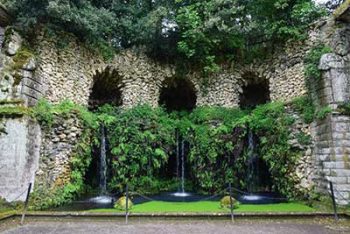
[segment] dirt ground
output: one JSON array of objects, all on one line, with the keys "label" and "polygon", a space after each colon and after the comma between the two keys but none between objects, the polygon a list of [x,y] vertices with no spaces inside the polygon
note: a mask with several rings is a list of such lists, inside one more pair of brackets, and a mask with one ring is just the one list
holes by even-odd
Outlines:
[{"label": "dirt ground", "polygon": [[128,225],[121,221],[85,220],[64,220],[46,221],[30,220],[23,226],[18,225],[19,220],[11,220],[1,224],[0,229],[0,233],[12,234],[23,233],[27,234],[56,233],[63,233],[86,234],[91,233],[95,234],[104,233],[116,233],[121,234],[125,233],[132,234],[136,233],[149,234],[176,233],[189,233],[193,234],[202,233],[237,233],[242,234],[249,233],[290,234],[308,234],[313,233],[317,234],[330,233],[350,233],[350,226],[349,221],[345,221],[335,222],[331,220],[289,220],[283,221],[277,220],[263,221],[255,220],[237,221],[233,223],[226,221],[214,221],[207,220],[203,221],[197,220],[169,221],[140,221],[134,220],[130,221]]}]

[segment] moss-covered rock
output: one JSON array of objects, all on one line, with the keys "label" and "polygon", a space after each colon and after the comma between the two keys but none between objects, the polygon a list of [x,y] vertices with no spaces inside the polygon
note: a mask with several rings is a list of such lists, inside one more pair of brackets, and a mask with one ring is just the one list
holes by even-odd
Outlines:
[{"label": "moss-covered rock", "polygon": [[16,118],[21,117],[28,114],[29,112],[28,108],[27,108],[23,106],[0,106],[0,118],[4,117],[9,118]]},{"label": "moss-covered rock", "polygon": [[[126,202],[127,200],[125,196],[121,196],[123,197],[120,197],[114,205],[114,208],[121,210],[126,210]],[[130,198],[128,200],[128,209],[131,209],[133,206],[133,204]]]},{"label": "moss-covered rock", "polygon": [[333,14],[336,19],[349,19],[349,12],[350,4],[350,0],[347,0],[341,4],[334,12]]},{"label": "moss-covered rock", "polygon": [[[230,196],[227,196],[223,197],[220,201],[220,207],[223,208],[231,208],[231,203]],[[237,200],[236,199],[232,197],[233,208],[236,208],[238,204]]]},{"label": "moss-covered rock", "polygon": [[14,63],[12,67],[13,69],[14,70],[23,69],[26,64],[30,61],[30,59],[35,57],[33,53],[28,49],[22,46],[17,52],[15,56],[13,58]]}]

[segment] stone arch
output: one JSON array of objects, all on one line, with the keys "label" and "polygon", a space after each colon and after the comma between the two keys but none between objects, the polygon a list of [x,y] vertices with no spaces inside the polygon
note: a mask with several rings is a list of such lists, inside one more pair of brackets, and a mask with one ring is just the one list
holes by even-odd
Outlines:
[{"label": "stone arch", "polygon": [[271,101],[270,94],[269,80],[252,71],[246,71],[242,73],[241,78],[243,83],[241,87],[239,100],[239,104],[241,108],[253,108],[258,105],[264,104]]},{"label": "stone arch", "polygon": [[109,104],[117,106],[121,106],[123,103],[123,86],[122,78],[116,69],[109,66],[108,65],[105,69],[101,69],[97,70],[93,77],[93,79],[90,91],[89,100],[88,104],[90,109],[94,109],[99,106],[106,104]]},{"label": "stone arch", "polygon": [[162,84],[160,89],[158,102],[160,106],[164,106],[168,111],[192,111],[196,107],[197,101],[197,92],[194,83],[189,80],[190,79],[177,77],[171,77],[173,78],[168,78],[164,80]]}]

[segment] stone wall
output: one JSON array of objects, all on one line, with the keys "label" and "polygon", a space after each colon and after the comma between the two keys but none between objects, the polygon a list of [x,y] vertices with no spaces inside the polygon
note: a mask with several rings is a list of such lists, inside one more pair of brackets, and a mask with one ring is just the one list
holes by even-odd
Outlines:
[{"label": "stone wall", "polygon": [[[4,198],[9,201],[20,200],[24,201],[29,183],[34,183],[35,173],[38,167],[41,141],[41,132],[40,127],[36,122],[22,114],[7,114],[0,113],[0,123],[3,128],[0,137],[0,197]],[[37,87],[38,82],[33,79],[36,66],[34,57],[29,52],[24,55],[22,45],[23,41],[19,34],[11,30],[6,33],[7,38],[4,38],[5,34],[5,29],[0,27],[0,40],[1,44],[0,61],[0,109],[13,108],[14,112],[24,110],[29,105],[34,105],[41,94],[40,90]]]},{"label": "stone wall", "polygon": [[342,115],[337,110],[338,104],[350,101],[350,32],[349,23],[342,23],[334,21],[330,21],[324,28],[324,41],[332,48],[333,52],[322,56],[319,67],[322,72],[322,79],[315,83],[315,95],[317,102],[320,106],[329,105],[334,112],[327,118],[314,124],[313,128],[315,132],[315,159],[317,170],[317,175],[316,180],[318,184],[318,188],[325,193],[329,193],[330,181],[334,183],[335,194],[337,202],[341,204],[349,204],[350,198],[350,130],[350,117]]},{"label": "stone wall", "polygon": [[[198,90],[198,97],[197,106],[204,106],[206,105],[211,106],[238,107],[240,103],[240,95],[243,91],[243,87],[248,85],[251,82],[260,82],[266,80],[269,85],[270,97],[270,101],[289,101],[306,94],[303,59],[314,42],[311,39],[303,44],[294,44],[284,48],[283,52],[278,52],[269,59],[262,61],[255,61],[247,65],[233,64],[231,68],[225,68],[217,74],[212,75],[208,79],[208,84],[206,88],[202,90],[201,77],[196,78],[194,82]],[[252,76],[254,80],[245,79],[246,75]],[[190,79],[194,76],[189,75]]]},{"label": "stone wall", "polygon": [[9,201],[25,200],[29,183],[34,183],[35,173],[38,167],[40,144],[41,146],[41,136],[40,127],[33,121],[27,118],[22,118],[20,119],[8,119],[4,121],[6,133],[0,135],[0,197],[4,198]]},{"label": "stone wall", "polygon": [[159,88],[165,78],[175,75],[172,67],[168,66],[163,66],[153,61],[145,55],[141,53],[126,51],[116,56],[114,60],[110,62],[105,62],[98,56],[80,44],[72,37],[69,44],[64,46],[64,48],[58,48],[56,40],[48,40],[45,36],[38,37],[39,62],[36,74],[37,79],[43,81],[44,97],[54,104],[66,99],[71,100],[78,104],[87,106],[93,85],[101,74],[108,73],[107,76],[117,76],[122,78],[117,80],[116,84],[110,84],[120,86],[122,95],[122,103],[124,107],[131,107],[140,104],[149,104],[152,106],[158,106]]},{"label": "stone wall", "polygon": [[4,101],[5,100],[11,101],[12,100],[22,100],[25,106],[33,106],[42,97],[41,82],[40,78],[35,77],[36,64],[35,55],[26,50],[25,53],[22,45],[23,41],[20,35],[11,29],[8,29],[8,35],[1,51],[0,56],[0,100]]},{"label": "stone wall", "polygon": [[[333,47],[334,53],[325,55],[321,61],[320,68],[323,72],[323,79],[314,86],[319,105],[330,105],[335,113],[326,119],[315,123],[311,126],[306,124],[295,114],[296,121],[293,132],[302,132],[313,137],[312,145],[301,149],[305,152],[297,166],[295,176],[301,182],[297,189],[311,189],[314,178],[321,191],[328,190],[328,181],[333,181],[338,192],[337,201],[344,204],[350,200],[350,167],[348,162],[350,149],[349,135],[350,129],[350,119],[336,112],[338,103],[350,100],[350,52],[350,30],[347,24],[326,23],[315,24],[316,29],[310,32],[310,38],[303,44],[290,44],[270,58],[263,61],[255,61],[247,65],[233,64],[228,67],[223,67],[221,71],[204,79],[196,72],[190,72],[184,77],[193,84],[197,98],[197,106],[213,106],[236,107],[240,105],[240,97],[244,87],[251,83],[265,81],[269,84],[270,97],[272,101],[289,101],[306,93],[303,59],[312,46],[320,39]],[[160,92],[168,80],[178,77],[173,66],[161,64],[146,56],[142,51],[134,50],[123,51],[110,62],[106,62],[70,35],[67,45],[62,46],[57,41],[48,37],[43,33],[38,36],[36,47],[30,49],[36,52],[36,56],[29,57],[21,67],[16,66],[16,57],[21,50],[23,40],[15,31],[6,42],[0,56],[0,101],[20,100],[23,106],[33,107],[42,96],[55,104],[68,98],[78,104],[87,106],[94,84],[107,78],[120,89],[122,107],[127,108],[140,104],[148,104],[154,107],[158,106]],[[0,179],[8,175],[4,181],[0,183],[0,191],[8,191],[0,194],[9,200],[14,199],[18,191],[30,181],[33,182],[35,172],[38,186],[48,187],[65,184],[69,179],[69,164],[82,129],[81,125],[74,115],[64,119],[58,118],[52,129],[46,129],[42,135],[38,126],[28,118],[4,119],[2,123],[8,133],[0,136],[0,169],[2,165],[7,170],[0,170]],[[289,143],[296,148],[301,146],[293,140]],[[0,41],[3,34],[0,28]],[[290,139],[295,139],[294,134]]]},{"label": "stone wall", "polygon": [[[74,37],[70,37],[69,43],[62,48],[56,41],[42,34],[38,36],[37,45],[32,49],[36,51],[36,57],[31,58],[21,67],[13,71],[8,69],[13,67],[15,56],[21,48],[22,39],[15,32],[1,54],[4,66],[2,70],[3,76],[8,75],[10,80],[6,82],[7,92],[0,93],[3,99],[20,99],[24,101],[25,106],[34,106],[42,96],[55,104],[67,99],[83,105],[88,105],[89,99],[94,83],[109,77],[112,82],[110,85],[116,85],[120,88],[122,106],[127,108],[140,104],[148,104],[154,107],[158,106],[160,91],[166,84],[167,79],[172,79],[177,76],[173,66],[157,63],[140,51],[134,50],[125,51],[116,56],[111,62],[105,62],[101,58],[79,43]],[[285,52],[277,54],[270,59],[263,62],[255,62],[249,65],[234,64],[229,68],[223,68],[219,73],[211,75],[206,81],[207,85],[204,89],[203,78],[195,72],[188,73],[185,78],[192,82],[197,96],[197,106],[214,106],[235,107],[239,106],[239,100],[242,87],[255,80],[245,80],[245,74],[252,74],[257,81],[268,80],[271,100],[288,101],[305,93],[302,59],[308,47],[304,45],[290,45]],[[42,142],[40,149],[40,165],[36,173],[37,186],[48,188],[65,184],[69,179],[69,164],[82,129],[77,119],[72,116],[66,119],[58,119],[56,125],[50,130],[44,130],[41,139],[36,142]],[[300,188],[305,189],[310,186],[310,171],[307,167],[310,163],[310,149],[305,149],[306,153],[298,165],[297,179],[301,181]],[[27,134],[29,142],[38,138]],[[299,131],[306,127],[300,123],[296,128]],[[11,140],[13,136],[9,134],[7,140]],[[19,79],[19,84],[13,85]],[[7,80],[2,78],[1,83]]]},{"label": "stone wall", "polygon": [[[125,51],[119,54],[110,62],[106,62],[80,44],[73,37],[63,49],[57,47],[57,43],[41,35],[38,39],[39,62],[35,77],[43,83],[44,96],[52,102],[57,103],[68,98],[79,104],[87,105],[93,85],[100,75],[106,72],[111,76],[118,76],[116,83],[121,90],[123,107],[130,107],[140,104],[149,104],[154,107],[158,106],[160,90],[166,85],[166,80],[177,76],[172,65],[165,65],[157,63],[140,51],[134,50]],[[270,59],[263,61],[255,61],[248,65],[232,64],[231,68],[223,68],[218,74],[213,74],[204,80],[198,73],[194,72],[189,73],[184,77],[193,83],[197,97],[197,106],[214,106],[235,107],[239,106],[239,99],[242,92],[242,87],[251,82],[245,79],[245,74],[253,74],[258,81],[267,80],[269,84],[270,96],[271,101],[289,101],[296,97],[304,95],[306,91],[303,72],[303,58],[313,43],[313,39],[304,44],[296,44],[290,45],[282,52],[277,53]]]},{"label": "stone wall", "polygon": [[43,130],[42,142],[40,150],[40,161],[38,170],[36,172],[36,178],[37,182],[36,187],[40,189],[47,189],[66,184],[70,181],[71,159],[72,156],[75,152],[76,147],[83,131],[83,127],[80,121],[74,113],[70,113],[69,116],[54,116],[54,123],[52,127],[45,127]]},{"label": "stone wall", "polygon": [[[310,194],[314,188],[315,185],[314,180],[315,174],[316,172],[315,157],[313,153],[315,141],[314,131],[312,131],[311,125],[306,123],[301,117],[299,113],[295,112],[291,106],[287,106],[286,110],[295,120],[291,128],[290,139],[288,143],[294,149],[298,150],[302,153],[301,158],[297,161],[295,171],[290,175],[294,180],[300,182],[296,185],[295,189],[304,192],[304,194]],[[301,134],[305,137],[310,139],[310,142],[300,142],[299,138]]]}]

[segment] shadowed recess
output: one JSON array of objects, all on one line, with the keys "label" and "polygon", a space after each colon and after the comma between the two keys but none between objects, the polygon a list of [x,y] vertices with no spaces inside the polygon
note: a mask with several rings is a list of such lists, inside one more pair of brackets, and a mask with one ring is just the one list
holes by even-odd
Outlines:
[{"label": "shadowed recess", "polygon": [[101,73],[96,74],[94,78],[94,85],[93,85],[89,100],[89,105],[90,109],[94,109],[105,104],[110,104],[116,106],[122,105],[122,101],[121,97],[122,93],[121,90],[122,86],[121,82],[121,78],[116,71],[107,69]]},{"label": "shadowed recess", "polygon": [[197,98],[194,85],[189,81],[185,79],[181,78],[175,78],[167,80],[163,83],[163,87],[160,93],[159,104],[167,109],[167,111],[192,111],[196,106]]},{"label": "shadowed recess", "polygon": [[269,84],[268,80],[259,77],[253,73],[246,73],[243,77],[247,82],[247,84],[242,87],[243,91],[240,96],[240,107],[246,109],[254,108],[259,105],[267,103],[270,101],[270,97]]}]

